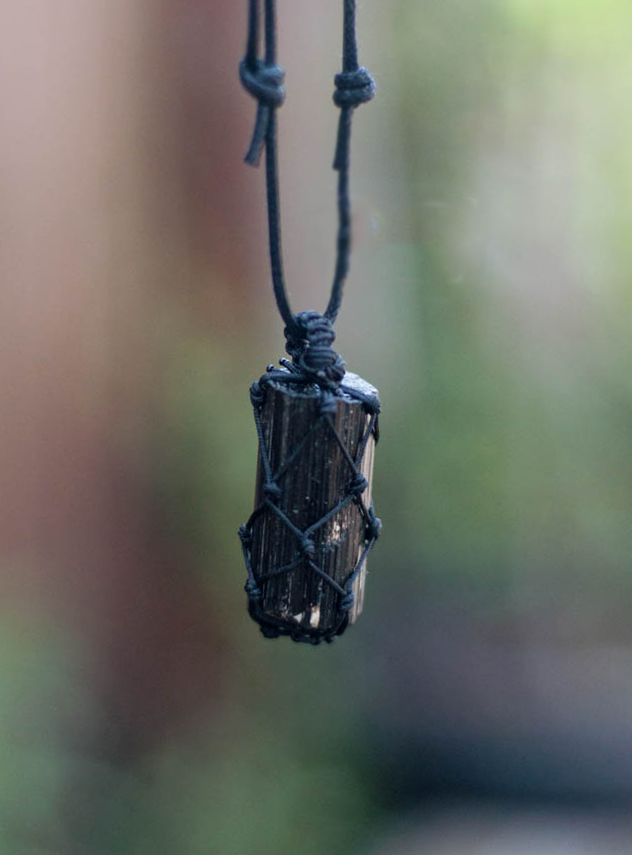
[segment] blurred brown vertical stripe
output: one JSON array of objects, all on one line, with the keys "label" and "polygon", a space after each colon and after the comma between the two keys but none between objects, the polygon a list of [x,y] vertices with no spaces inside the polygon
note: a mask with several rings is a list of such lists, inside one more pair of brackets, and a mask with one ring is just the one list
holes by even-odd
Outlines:
[{"label": "blurred brown vertical stripe", "polygon": [[[184,317],[191,308],[190,234],[193,221],[208,249],[208,261],[200,265],[199,293],[216,286],[222,294],[238,294],[248,256],[227,243],[239,209],[227,202],[240,161],[222,134],[231,134],[232,93],[217,84],[186,101],[192,67],[200,85],[236,56],[233,41],[221,38],[214,24],[236,35],[234,3],[219,10],[208,4],[153,2],[149,0],[71,0],[23,2],[11,0],[0,9],[0,354],[1,400],[0,481],[0,569],[3,587],[22,601],[61,610],[75,627],[110,657],[112,682],[128,692],[128,721],[158,719],[209,688],[209,618],[199,592],[157,529],[149,480],[154,411],[165,352],[164,328],[174,324],[166,309],[181,300]],[[199,25],[207,34],[206,50],[216,67],[197,66],[201,44],[188,45]],[[199,146],[186,185],[187,152]],[[197,144],[190,141],[201,125],[209,131]],[[189,52],[192,65],[181,64]]]}]

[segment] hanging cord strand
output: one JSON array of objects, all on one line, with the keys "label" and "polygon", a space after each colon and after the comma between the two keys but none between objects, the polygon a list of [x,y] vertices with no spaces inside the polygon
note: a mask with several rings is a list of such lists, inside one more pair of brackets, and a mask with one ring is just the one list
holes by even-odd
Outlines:
[{"label": "hanging cord strand", "polygon": [[[305,339],[303,315],[293,315],[288,296],[283,267],[281,235],[278,166],[276,110],[283,104],[285,97],[283,69],[277,65],[276,48],[276,0],[264,0],[265,60],[258,58],[260,35],[260,0],[249,0],[249,15],[246,54],[240,65],[240,76],[243,87],[259,102],[252,139],[244,161],[257,167],[264,145],[266,150],[266,188],[267,192],[270,260],[274,293],[280,315],[285,323],[287,340],[300,341]],[[348,273],[351,244],[351,208],[349,190],[349,176],[352,115],[356,107],[371,100],[375,93],[375,84],[368,70],[359,66],[356,27],[356,0],[343,0],[343,69],[335,78],[334,103],[341,109],[333,168],[338,172],[338,229],[334,278],[329,302],[323,318],[331,325],[335,322],[342,302],[344,283]]]},{"label": "hanging cord strand", "polygon": [[375,84],[368,70],[359,66],[358,57],[356,18],[356,0],[344,0],[343,41],[343,71],[335,76],[334,102],[341,110],[339,119],[336,149],[333,167],[338,173],[338,226],[336,264],[330,299],[324,315],[334,324],[341,306],[344,284],[348,274],[351,248],[351,205],[349,188],[350,150],[353,110],[358,106],[369,101],[374,97],[376,90]]},{"label": "hanging cord strand", "polygon": [[261,60],[258,56],[260,37],[260,0],[249,0],[249,11],[246,53],[240,65],[240,78],[243,86],[258,102],[257,116],[250,146],[244,159],[249,165],[258,166],[264,145],[266,152],[266,188],[268,208],[269,248],[273,289],[279,312],[287,328],[295,332],[297,327],[288,299],[283,267],[280,218],[276,131],[276,110],[285,101],[284,70],[276,63],[276,0],[265,0],[265,59]]},{"label": "hanging cord strand", "polygon": [[[276,116],[276,108],[271,108],[266,139],[266,189],[268,209],[269,252],[274,293],[279,312],[288,329],[296,333],[296,322],[290,305],[286,287],[283,263],[280,213]],[[276,68],[276,17],[275,0],[265,0],[266,65]]]}]

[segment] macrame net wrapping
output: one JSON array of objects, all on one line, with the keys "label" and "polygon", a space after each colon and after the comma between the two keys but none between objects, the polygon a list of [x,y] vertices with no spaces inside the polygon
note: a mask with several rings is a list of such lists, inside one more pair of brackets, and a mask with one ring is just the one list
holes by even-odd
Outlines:
[{"label": "macrame net wrapping", "polygon": [[[288,331],[287,349],[294,361],[281,360],[282,369],[271,367],[251,388],[251,398],[259,445],[260,475],[263,479],[262,500],[249,519],[239,530],[248,576],[245,587],[250,615],[260,626],[265,637],[289,636],[292,640],[317,644],[323,641],[330,642],[344,631],[349,622],[349,613],[354,605],[354,585],[381,531],[381,521],[376,517],[372,502],[367,506],[363,497],[368,484],[361,470],[370,437],[378,441],[380,402],[376,395],[368,394],[356,385],[344,382],[344,363],[331,347],[333,332],[327,343],[322,339],[325,328],[332,329],[315,313],[304,313],[296,318],[301,332],[298,339]],[[348,472],[348,480],[337,501],[317,520],[300,530],[280,507],[284,480],[293,467],[301,466],[301,453],[320,430],[325,431],[340,449],[343,463]],[[315,574],[337,598],[337,624],[320,629],[296,625],[270,614],[263,606],[266,581],[296,572]],[[317,401],[314,418],[306,432],[286,454],[274,471],[261,417],[267,392],[273,384],[312,397]],[[357,505],[363,529],[358,559],[345,579],[336,581],[325,569],[327,558],[314,540],[325,525],[335,520],[350,503]],[[264,515],[272,515],[289,543],[295,543],[295,552],[284,564],[261,573],[253,557],[253,528]],[[359,401],[368,417],[366,427],[355,448],[351,450],[335,428],[334,418],[339,398],[344,397]]]}]

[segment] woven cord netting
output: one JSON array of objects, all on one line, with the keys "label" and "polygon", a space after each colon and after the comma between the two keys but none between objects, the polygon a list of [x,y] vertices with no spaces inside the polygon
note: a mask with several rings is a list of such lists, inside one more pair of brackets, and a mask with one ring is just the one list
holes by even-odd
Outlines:
[{"label": "woven cord netting", "polygon": [[[332,415],[323,404],[326,397],[321,391],[319,413],[305,435],[287,455],[277,471],[273,472],[261,418],[267,388],[272,384],[295,384],[297,372],[271,369],[250,389],[259,446],[260,459],[264,476],[263,500],[239,532],[248,575],[245,587],[251,617],[258,622],[265,637],[275,638],[281,635],[290,636],[293,640],[317,644],[323,641],[330,642],[344,631],[348,623],[348,614],[354,604],[353,587],[381,530],[381,521],[376,517],[372,503],[367,507],[362,496],[368,485],[361,469],[369,439],[372,435],[377,442],[379,436],[378,417],[380,407],[379,400],[373,396],[367,396],[343,384],[338,391],[361,402],[368,416],[368,422],[353,458],[334,425]],[[350,475],[346,491],[335,505],[304,530],[297,528],[278,505],[283,492],[282,482],[292,466],[297,464],[301,450],[320,426],[329,432],[339,447],[346,461]],[[269,579],[308,568],[339,596],[339,625],[320,630],[294,626],[265,612],[262,606],[265,584]],[[316,547],[312,536],[326,524],[331,521],[351,502],[355,503],[362,517],[364,528],[363,538],[357,563],[342,583],[333,579],[323,568],[323,556]],[[291,561],[264,574],[256,574],[252,559],[253,525],[263,514],[274,514],[287,531],[288,537],[296,540],[296,552]]]}]

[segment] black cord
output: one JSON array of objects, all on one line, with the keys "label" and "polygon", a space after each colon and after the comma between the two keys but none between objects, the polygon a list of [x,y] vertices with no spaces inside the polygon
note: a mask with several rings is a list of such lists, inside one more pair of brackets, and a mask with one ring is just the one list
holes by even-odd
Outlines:
[{"label": "black cord", "polygon": [[[375,94],[375,84],[369,72],[359,65],[356,29],[356,0],[343,0],[343,71],[335,76],[334,103],[341,109],[333,168],[338,171],[338,228],[335,270],[330,298],[324,316],[311,312],[294,315],[288,297],[283,267],[281,236],[277,154],[276,109],[284,103],[284,70],[276,63],[276,0],[264,0],[265,55],[263,60],[258,57],[260,34],[260,0],[249,0],[249,15],[246,54],[240,65],[240,76],[243,86],[258,102],[257,116],[251,142],[245,160],[249,165],[258,165],[264,145],[266,150],[266,180],[268,207],[269,245],[273,289],[279,312],[285,324],[289,351],[297,360],[308,345],[316,344],[323,350],[323,326],[328,326],[329,348],[334,338],[332,326],[336,319],[342,303],[344,283],[348,274],[351,245],[351,206],[349,192],[350,147],[353,111],[358,106],[371,100]],[[310,332],[318,326],[319,342],[311,342]],[[327,380],[334,381],[333,374]]]},{"label": "black cord", "polygon": [[[379,399],[344,383],[345,364],[332,347],[335,337],[333,325],[340,310],[351,250],[351,209],[349,191],[350,150],[353,110],[374,97],[376,87],[368,71],[359,66],[356,30],[356,0],[343,0],[343,70],[335,76],[334,104],[341,108],[333,167],[338,173],[338,228],[335,270],[329,302],[324,314],[310,311],[293,314],[288,297],[283,268],[278,180],[276,114],[285,97],[283,70],[276,63],[276,0],[249,0],[249,19],[246,54],[239,68],[242,85],[258,101],[257,118],[245,162],[257,166],[265,146],[270,258],[274,293],[279,311],[285,324],[286,348],[293,361],[282,359],[280,370],[272,366],[250,390],[264,476],[263,500],[239,532],[248,574],[246,586],[250,615],[259,623],[266,638],[289,635],[294,641],[329,642],[346,628],[354,601],[354,583],[380,534],[381,522],[375,515],[372,503],[367,506],[362,498],[368,484],[360,469],[370,436],[378,439]],[[265,438],[261,414],[267,387],[278,383],[289,389],[316,386],[320,400],[312,429],[321,423],[339,445],[352,475],[346,491],[338,497],[334,506],[304,531],[297,528],[279,505],[283,492],[282,480],[292,466],[298,465],[300,453],[311,432],[290,452],[277,472],[273,471]],[[271,578],[296,571],[298,567],[316,574],[338,597],[337,624],[322,630],[293,626],[269,613],[263,607],[265,584]],[[328,572],[322,555],[318,553],[313,535],[352,501],[358,506],[364,529],[360,556],[344,581],[336,581]],[[288,535],[289,542],[296,541],[296,554],[290,562],[257,576],[252,553],[254,522],[263,514],[273,514]],[[362,404],[368,417],[356,456],[352,458],[337,430],[332,416],[337,412],[337,398],[344,395]],[[261,1],[264,5],[265,58],[259,56]]]}]

